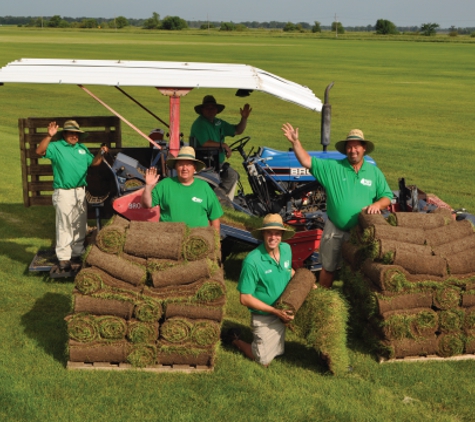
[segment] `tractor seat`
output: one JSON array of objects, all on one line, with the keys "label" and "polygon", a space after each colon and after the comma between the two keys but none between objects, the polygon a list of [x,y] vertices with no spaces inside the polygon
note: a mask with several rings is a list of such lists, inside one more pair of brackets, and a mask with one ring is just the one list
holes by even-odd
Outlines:
[{"label": "tractor seat", "polygon": [[219,150],[215,148],[200,147],[198,142],[196,138],[190,136],[189,141],[189,145],[193,147],[196,154],[196,158],[204,162],[207,169],[211,168],[218,172],[219,172]]}]

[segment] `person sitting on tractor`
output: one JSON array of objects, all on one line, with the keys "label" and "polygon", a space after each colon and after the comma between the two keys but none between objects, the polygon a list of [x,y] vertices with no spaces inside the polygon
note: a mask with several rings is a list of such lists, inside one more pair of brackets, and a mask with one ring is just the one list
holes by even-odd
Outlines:
[{"label": "person sitting on tractor", "polygon": [[358,129],[351,130],[345,139],[336,143],[335,148],[347,157],[341,160],[325,159],[319,159],[310,156],[301,145],[299,138],[298,128],[294,129],[291,124],[285,123],[282,128],[284,135],[292,145],[296,156],[302,166],[310,170],[311,174],[320,182],[325,189],[327,196],[327,210],[328,218],[325,224],[320,245],[320,252],[322,260],[322,269],[319,276],[319,282],[322,286],[330,288],[333,283],[335,272],[341,260],[341,249],[343,242],[349,239],[349,230],[358,224],[358,215],[362,210],[369,214],[375,214],[380,213],[390,205],[393,194],[382,172],[377,167],[366,162],[364,156],[374,150],[374,143],[364,138],[363,132]]},{"label": "person sitting on tractor", "polygon": [[53,172],[53,190],[52,201],[55,209],[56,243],[55,252],[59,262],[58,270],[62,272],[71,271],[71,264],[81,265],[81,256],[85,250],[84,244],[87,227],[87,208],[85,193],[87,170],[89,166],[96,166],[100,164],[103,158],[102,153],[108,151],[107,146],[102,146],[95,157],[90,152],[87,147],[78,142],[87,137],[87,133],[81,130],[77,122],[73,120],[68,120],[64,124],[59,140],[51,142],[52,138],[58,133],[59,126],[54,122],[49,122],[48,133],[39,144],[36,150],[37,154],[51,160]]},{"label": "person sitting on tractor", "polygon": [[241,118],[240,123],[233,125],[215,116],[224,110],[225,106],[217,103],[215,98],[210,95],[206,95],[203,99],[202,104],[195,105],[194,110],[199,116],[192,125],[190,136],[190,144],[196,148],[202,148],[219,149],[219,157],[221,184],[219,184],[231,201],[233,201],[235,189],[239,178],[239,173],[228,165],[230,163],[224,163],[225,159],[230,157],[232,153],[231,149],[224,141],[225,137],[239,135],[243,133],[246,128],[248,118],[252,110],[248,103],[240,110]]},{"label": "person sitting on tractor", "polygon": [[142,208],[150,208],[160,205],[160,222],[185,222],[190,228],[197,227],[205,227],[211,225],[215,230],[220,231],[220,223],[219,218],[223,215],[223,211],[216,195],[208,184],[204,180],[194,178],[194,173],[201,170],[206,166],[203,162],[195,158],[195,152],[192,147],[186,146],[180,149],[176,158],[170,155],[166,162],[167,168],[176,170],[177,176],[165,178],[158,184],[159,176],[155,167],[146,170],[145,180],[146,184],[141,199]]},{"label": "person sitting on tractor", "polygon": [[237,288],[240,293],[240,303],[247,307],[251,313],[251,324],[254,341],[250,344],[240,339],[238,329],[232,328],[223,334],[222,338],[223,342],[231,344],[241,351],[245,356],[267,367],[275,357],[284,354],[285,331],[286,324],[295,318],[290,312],[275,308],[274,304],[284,291],[295,272],[292,268],[292,253],[290,245],[281,241],[291,238],[295,231],[285,228],[282,218],[279,214],[269,214],[264,217],[262,227],[251,232],[253,237],[263,241],[257,248],[250,252],[244,260]]}]

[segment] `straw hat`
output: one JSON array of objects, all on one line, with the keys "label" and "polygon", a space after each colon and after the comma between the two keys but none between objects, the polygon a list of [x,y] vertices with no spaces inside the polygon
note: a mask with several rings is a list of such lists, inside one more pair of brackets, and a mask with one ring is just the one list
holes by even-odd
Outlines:
[{"label": "straw hat", "polygon": [[214,96],[210,95],[206,95],[203,99],[202,104],[196,105],[194,109],[196,113],[201,115],[202,109],[203,106],[210,105],[215,105],[217,108],[217,114],[221,113],[224,109],[226,107],[222,104],[218,104],[215,99]]},{"label": "straw hat", "polygon": [[194,148],[187,146],[183,146],[179,151],[178,155],[175,157],[171,156],[167,159],[166,164],[169,169],[174,169],[176,161],[180,160],[184,160],[193,161],[195,165],[196,172],[198,172],[205,168],[205,164],[201,161],[196,159],[195,152]]},{"label": "straw hat", "polygon": [[74,120],[69,120],[64,123],[64,125],[62,130],[60,134],[64,139],[64,132],[72,132],[79,133],[79,139],[83,139],[87,137],[88,135],[85,131],[81,130],[78,123]]},{"label": "straw hat", "polygon": [[339,141],[335,144],[335,148],[342,154],[346,155],[346,141],[359,141],[363,142],[366,148],[365,155],[369,154],[373,151],[375,147],[373,142],[365,139],[362,131],[358,129],[352,129],[348,134],[346,139]]},{"label": "straw hat", "polygon": [[262,227],[254,230],[251,233],[254,238],[261,240],[263,240],[263,231],[268,230],[282,230],[282,240],[286,240],[292,238],[295,234],[294,230],[289,229],[284,226],[282,218],[279,214],[267,214],[264,218]]}]

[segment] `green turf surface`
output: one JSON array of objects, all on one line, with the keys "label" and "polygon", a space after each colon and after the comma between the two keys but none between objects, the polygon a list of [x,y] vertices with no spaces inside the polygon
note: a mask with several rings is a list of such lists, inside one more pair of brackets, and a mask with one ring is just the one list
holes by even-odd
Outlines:
[{"label": "green turf surface", "polygon": [[[54,236],[54,213],[51,207],[23,207],[17,120],[25,117],[109,114],[77,87],[54,85],[10,85],[0,86],[0,135],[3,188],[0,192],[0,385],[0,421],[130,421],[276,420],[375,421],[473,421],[474,361],[450,362],[378,364],[361,340],[350,336],[349,349],[352,371],[345,377],[335,378],[326,374],[326,366],[290,332],[285,355],[265,370],[229,348],[220,348],[214,373],[201,375],[71,371],[65,370],[66,316],[70,309],[72,284],[29,273],[28,266],[38,248],[50,246]],[[22,57],[96,59],[203,61],[250,64],[310,87],[321,99],[327,83],[336,82],[329,95],[332,106],[332,145],[357,126],[377,145],[372,155],[395,189],[399,176],[453,205],[475,212],[474,179],[471,161],[475,147],[472,141],[475,46],[459,36],[460,42],[432,42],[388,41],[365,37],[319,37],[255,33],[232,36],[222,34],[78,31],[46,30],[0,27],[0,66]],[[299,127],[302,140],[308,149],[319,149],[320,115],[260,93],[243,100],[227,90],[195,90],[182,99],[182,131],[187,135],[195,116],[193,108],[209,92],[227,106],[222,116],[231,122],[239,120],[239,108],[248,100],[253,109],[245,135],[252,136],[251,145],[286,149],[288,145],[279,129],[286,120]],[[226,265],[228,303],[225,324],[240,326],[249,340],[248,313],[239,303],[236,284],[244,252],[232,254]],[[145,132],[160,124],[112,87],[88,87]],[[125,90],[168,121],[168,100],[153,89],[128,88]],[[124,145],[145,145],[141,138],[124,126]],[[241,165],[235,154],[230,161],[238,169]]]}]

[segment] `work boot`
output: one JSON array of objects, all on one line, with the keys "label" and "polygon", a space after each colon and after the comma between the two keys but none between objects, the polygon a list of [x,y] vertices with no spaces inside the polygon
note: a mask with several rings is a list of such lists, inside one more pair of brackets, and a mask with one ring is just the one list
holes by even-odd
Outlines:
[{"label": "work boot", "polygon": [[70,260],[60,260],[58,266],[59,271],[61,272],[65,272],[70,270],[71,268],[71,264]]}]

